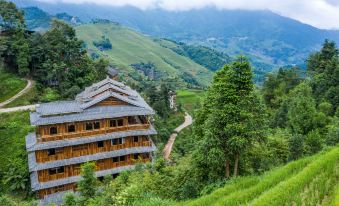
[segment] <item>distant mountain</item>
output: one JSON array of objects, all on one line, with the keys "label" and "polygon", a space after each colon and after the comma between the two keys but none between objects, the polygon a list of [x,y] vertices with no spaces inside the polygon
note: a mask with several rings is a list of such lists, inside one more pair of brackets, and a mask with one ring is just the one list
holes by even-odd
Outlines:
[{"label": "distant mountain", "polygon": [[79,18],[74,16],[72,16],[64,12],[62,13],[57,13],[56,15],[52,15],[44,11],[39,8],[34,6],[35,7],[25,7],[21,9],[23,10],[25,15],[25,19],[28,29],[33,30],[39,31],[40,30],[45,30],[50,27],[50,23],[53,18],[65,21],[66,22],[73,25],[79,25],[81,22]]},{"label": "distant mountain", "polygon": [[195,62],[188,57],[184,55],[179,54],[171,49],[162,45],[159,41],[170,44],[176,44],[165,40],[157,40],[144,35],[126,27],[113,22],[103,21],[95,21],[95,23],[90,23],[81,25],[75,27],[77,35],[80,39],[84,40],[87,49],[90,55],[94,58],[101,56],[106,57],[112,65],[130,77],[135,78],[135,72],[141,73],[142,75],[151,79],[160,79],[162,78],[177,79],[177,82],[183,86],[187,84],[198,86],[207,86],[210,82],[212,78],[213,72],[205,67]]},{"label": "distant mountain", "polygon": [[13,0],[21,6],[35,5],[51,13],[66,12],[74,16],[78,16],[85,21],[89,21],[94,18],[103,18],[112,20],[133,28],[149,35],[163,38],[167,38],[192,44],[199,44],[220,50],[232,55],[245,54],[251,58],[258,71],[264,71],[271,70],[274,66],[291,65],[303,65],[305,60],[309,53],[318,50],[326,37],[339,43],[339,31],[317,29],[317,28],[307,25],[289,18],[283,17],[269,11],[220,10],[213,8],[194,9],[190,11],[172,12],[159,9],[147,10],[144,11],[133,7],[117,7],[101,6],[93,4],[67,4],[63,3],[51,4],[39,2],[31,0]]}]

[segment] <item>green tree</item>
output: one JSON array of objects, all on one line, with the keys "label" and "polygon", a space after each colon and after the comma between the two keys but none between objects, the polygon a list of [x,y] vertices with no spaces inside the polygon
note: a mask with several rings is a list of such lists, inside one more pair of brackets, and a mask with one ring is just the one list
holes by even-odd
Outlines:
[{"label": "green tree", "polygon": [[317,103],[319,103],[325,100],[332,104],[332,114],[334,114],[338,106],[339,102],[339,95],[338,97],[339,89],[339,83],[338,85],[339,79],[339,52],[334,41],[325,40],[321,51],[317,52],[313,54],[308,58],[307,65],[307,69],[312,79],[311,84],[313,91],[313,93]]},{"label": "green tree", "polygon": [[208,172],[212,179],[221,175],[221,171],[225,171],[223,176],[230,177],[230,161],[233,160],[234,172],[234,176],[238,176],[238,165],[241,154],[263,135],[263,129],[265,125],[265,109],[254,89],[251,67],[247,59],[243,57],[239,57],[236,61],[228,65],[216,73],[211,86],[204,101],[202,108],[198,113],[196,120],[195,133],[200,141],[195,155],[198,167],[203,168],[209,168]]},{"label": "green tree", "polygon": [[97,180],[95,174],[95,165],[93,162],[90,162],[83,164],[81,168],[81,175],[82,179],[77,183],[78,189],[82,198],[84,202],[88,201],[91,197],[92,199],[96,193],[97,185]]},{"label": "green tree", "polygon": [[287,126],[291,129],[292,133],[305,135],[314,129],[324,127],[327,123],[327,117],[322,113],[317,111],[315,101],[312,95],[312,88],[305,82],[300,84],[290,93],[289,97],[286,101],[288,106],[287,119]]},{"label": "green tree", "polygon": [[275,109],[279,108],[284,99],[290,90],[292,89],[299,84],[302,79],[301,77],[301,73],[300,69],[296,68],[281,68],[275,73],[271,73],[267,74],[267,77],[263,85],[262,91],[266,105],[270,108]]},{"label": "green tree", "polygon": [[29,48],[29,44],[27,39],[26,28],[22,11],[19,10],[14,3],[0,0],[0,16],[2,21],[0,21],[0,29],[3,30],[0,35],[0,44],[1,42],[0,50],[0,54],[2,61],[4,61],[6,68],[13,72],[18,73],[24,76],[29,74],[29,63],[30,59]]},{"label": "green tree", "polygon": [[35,75],[39,83],[43,85],[56,88],[63,98],[71,98],[82,89],[95,81],[103,79],[106,75],[106,67],[109,65],[107,61],[100,59],[94,63],[87,54],[82,41],[78,40],[76,36],[75,31],[71,26],[63,22],[54,20],[51,25],[51,29],[41,36],[41,44],[37,44],[33,51],[39,55],[34,55],[35,58],[39,58],[39,64],[35,66]]}]

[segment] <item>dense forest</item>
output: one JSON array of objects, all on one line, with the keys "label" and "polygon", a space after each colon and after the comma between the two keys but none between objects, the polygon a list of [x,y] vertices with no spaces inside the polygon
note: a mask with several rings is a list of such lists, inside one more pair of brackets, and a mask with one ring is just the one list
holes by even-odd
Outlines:
[{"label": "dense forest", "polygon": [[100,59],[94,62],[87,54],[82,41],[78,40],[72,27],[61,21],[53,20],[51,27],[48,31],[42,34],[35,32],[30,32],[26,27],[23,16],[23,12],[17,9],[15,4],[4,1],[0,1],[1,7],[0,11],[3,21],[1,24],[1,46],[0,51],[1,61],[5,70],[23,77],[30,77],[37,81],[37,87],[40,93],[47,92],[52,93],[47,100],[55,100],[59,98],[71,98],[86,86],[105,77],[106,73],[105,70],[108,64],[106,60]]},{"label": "dense forest", "polygon": [[[156,110],[155,125],[159,133],[155,140],[159,149],[153,164],[138,165],[135,170],[123,172],[115,179],[110,176],[105,177],[103,181],[98,181],[94,175],[94,164],[90,162],[82,165],[81,174],[83,178],[78,184],[79,195],[65,194],[63,205],[67,206],[84,205],[186,205],[188,200],[215,194],[212,192],[219,188],[236,188],[260,182],[257,176],[261,175],[278,180],[281,171],[286,175],[299,172],[303,165],[316,161],[310,170],[321,171],[316,167],[331,168],[338,166],[339,121],[338,98],[339,90],[339,50],[333,41],[325,40],[321,50],[308,55],[306,71],[295,68],[282,68],[267,75],[262,87],[258,87],[253,80],[253,68],[246,57],[240,56],[217,70],[210,86],[206,89],[202,102],[193,113],[195,121],[192,128],[188,128],[178,138],[178,148],[170,162],[166,162],[161,155],[162,146],[166,141],[178,116],[169,109],[168,92],[175,89],[175,82],[163,82],[159,85],[151,81],[142,81],[137,85],[131,85],[141,91],[150,105]],[[92,60],[86,52],[83,42],[77,39],[73,28],[61,21],[53,21],[50,29],[42,34],[29,32],[26,28],[22,12],[12,3],[0,0],[0,14],[3,20],[1,24],[0,47],[1,62],[8,72],[24,77],[36,79],[38,92],[49,93],[47,101],[71,98],[88,85],[105,77],[108,63],[104,59]],[[0,166],[1,186],[7,187],[10,192],[0,189],[0,205],[18,205],[17,201],[8,194],[24,196],[26,201],[18,204],[37,205],[30,191],[26,155],[21,153],[7,165]],[[255,200],[254,205],[279,205],[279,201],[288,203],[292,196],[279,196],[274,201],[268,198],[276,194],[272,192]],[[326,182],[319,182],[323,197],[335,190],[338,178],[333,178],[333,173],[325,173],[322,180],[329,176],[333,181],[325,188]],[[0,123],[0,130],[23,127],[18,132],[27,132],[30,128],[23,128],[24,117],[20,116],[20,121],[10,124]],[[254,192],[241,198],[241,204],[247,204],[256,197]],[[277,190],[283,191],[292,187],[282,185]],[[236,205],[236,200],[223,200],[230,205],[229,201]],[[273,168],[285,165],[279,172]],[[297,180],[306,182],[310,179],[300,178]],[[261,189],[275,186],[266,184]],[[303,189],[294,188],[296,193]],[[205,205],[203,202],[191,205]],[[15,115],[4,118],[10,120]]]}]

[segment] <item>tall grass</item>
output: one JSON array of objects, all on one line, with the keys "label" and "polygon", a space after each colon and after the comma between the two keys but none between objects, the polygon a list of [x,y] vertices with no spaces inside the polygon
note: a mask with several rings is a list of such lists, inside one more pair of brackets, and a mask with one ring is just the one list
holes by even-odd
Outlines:
[{"label": "tall grass", "polygon": [[220,198],[220,197],[225,195],[229,195],[237,191],[245,189],[250,187],[258,183],[259,181],[259,177],[255,176],[252,176],[248,177],[244,177],[232,179],[230,183],[228,183],[222,188],[216,190],[212,193],[208,195],[206,195],[198,199],[183,205],[193,206],[204,205],[209,205],[215,201],[215,200]]},{"label": "tall grass", "polygon": [[[318,156],[313,156],[292,162],[288,164],[283,167],[274,169],[274,170],[268,172],[264,175],[260,177],[243,177],[233,184],[227,185],[223,188],[217,190],[209,195],[200,198],[191,202],[187,202],[185,205],[193,206],[224,205],[230,206],[234,205],[237,206],[249,202],[270,188],[274,186],[280,182],[289,178],[303,169],[307,165]],[[242,183],[238,187],[237,183]]]},{"label": "tall grass", "polygon": [[[299,173],[291,178],[287,180],[282,182],[275,187],[267,191],[262,195],[252,202],[250,205],[257,206],[268,206],[295,205],[316,205],[321,202],[325,195],[331,187],[334,181],[334,177],[336,173],[336,165],[338,164],[339,152],[339,146],[326,153],[320,156],[313,162],[306,167]],[[305,195],[311,195],[306,197]]]}]

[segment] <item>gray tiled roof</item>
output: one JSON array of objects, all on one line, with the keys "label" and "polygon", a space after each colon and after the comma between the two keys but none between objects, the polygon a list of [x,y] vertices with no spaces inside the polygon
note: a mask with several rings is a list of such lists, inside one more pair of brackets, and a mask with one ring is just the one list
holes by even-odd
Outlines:
[{"label": "gray tiled roof", "polygon": [[51,115],[62,114],[71,113],[82,112],[83,110],[80,106],[76,101],[55,101],[57,102],[46,103],[40,104],[40,105],[36,107],[36,112],[40,114],[42,115],[40,116],[46,116]]},{"label": "gray tiled roof", "polygon": [[[106,84],[99,87],[91,87],[87,88],[82,92],[76,96],[76,100],[81,101],[87,101],[94,96],[103,92],[110,89],[118,91],[127,95],[133,96],[136,97],[138,96],[138,93],[127,86],[121,87],[122,86],[117,86],[114,84],[110,82],[106,83]],[[113,79],[112,81],[114,81]]]},{"label": "gray tiled roof", "polygon": [[154,111],[149,109],[134,106],[126,105],[117,105],[115,106],[101,106],[90,108],[84,110],[80,113],[75,113],[64,115],[53,116],[43,117],[36,112],[32,112],[30,116],[30,121],[32,125],[45,125],[61,123],[92,120],[108,118],[112,118],[128,116],[145,115],[150,115],[154,114]]},{"label": "gray tiled roof", "polygon": [[[74,176],[66,178],[50,181],[41,183],[38,181],[37,172],[32,172],[30,176],[31,181],[31,185],[32,191],[35,191],[48,188],[55,187],[61,185],[77,182],[83,177],[79,176]],[[117,168],[106,170],[98,171],[95,173],[97,177],[100,177],[105,176],[109,174],[114,174],[121,173],[122,171],[134,169],[135,165],[129,165],[127,166],[117,167]]]},{"label": "gray tiled roof", "polygon": [[113,157],[120,156],[137,153],[141,153],[152,152],[156,150],[156,148],[153,144],[152,146],[148,146],[127,148],[106,152],[103,152],[90,155],[88,155],[77,157],[66,159],[59,160],[43,163],[38,163],[36,162],[35,153],[29,153],[28,156],[28,160],[29,170],[30,172],[53,168],[63,166],[77,164],[86,162],[90,161],[94,161],[102,159],[112,158]]},{"label": "gray tiled roof", "polygon": [[[38,105],[35,112],[31,113],[31,124],[36,125],[52,124],[57,123],[77,121],[90,120],[93,118],[103,118],[103,116],[99,115],[92,117],[89,116],[98,111],[102,113],[107,112],[114,113],[123,111],[126,115],[123,116],[134,115],[147,115],[154,114],[153,110],[136,91],[125,85],[109,78],[106,79],[87,88],[84,91],[77,95],[76,99],[72,101],[61,101],[49,103],[45,103]],[[103,111],[103,109],[99,107],[101,109],[90,108],[94,105],[110,97],[113,97],[127,103],[127,106],[121,106],[117,105],[113,106],[105,106],[107,111]],[[68,121],[69,117],[74,118]],[[110,116],[115,116],[117,115],[111,114]],[[120,94],[124,92],[124,95]],[[135,114],[132,112],[138,112]]]},{"label": "gray tiled roof", "polygon": [[41,143],[37,143],[36,134],[37,133],[29,133],[26,137],[26,150],[29,152],[46,149],[53,148],[63,147],[67,146],[84,144],[94,142],[101,141],[123,137],[133,136],[148,135],[153,135],[157,134],[157,133],[153,126],[151,125],[149,129],[139,130],[123,131],[110,133],[99,135],[91,136],[84,138],[74,138],[55,141],[45,142]]}]

